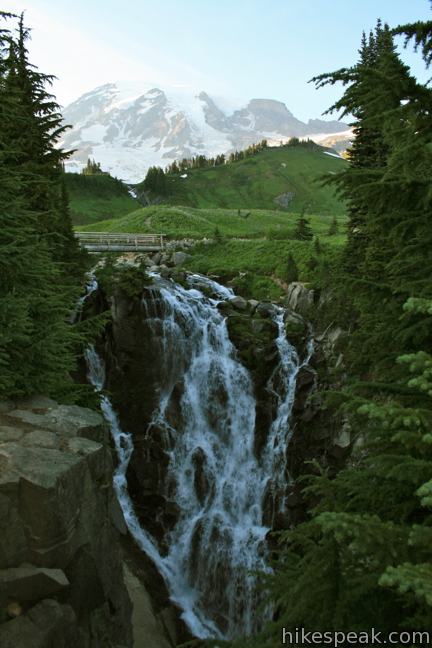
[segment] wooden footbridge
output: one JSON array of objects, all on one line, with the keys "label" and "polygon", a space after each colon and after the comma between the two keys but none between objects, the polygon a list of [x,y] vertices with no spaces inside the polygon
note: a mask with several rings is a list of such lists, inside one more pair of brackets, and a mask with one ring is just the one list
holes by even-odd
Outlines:
[{"label": "wooden footbridge", "polygon": [[90,232],[78,232],[74,233],[78,239],[81,246],[92,252],[103,252],[107,251],[120,252],[137,252],[158,251],[164,249],[164,235],[154,235],[135,233]]}]

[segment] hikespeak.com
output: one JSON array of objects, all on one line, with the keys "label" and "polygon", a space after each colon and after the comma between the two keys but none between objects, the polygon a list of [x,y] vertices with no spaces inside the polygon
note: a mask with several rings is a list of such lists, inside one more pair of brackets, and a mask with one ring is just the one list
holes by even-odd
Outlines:
[{"label": "hikespeak.com", "polygon": [[399,646],[403,645],[412,646],[426,646],[431,645],[432,632],[424,631],[403,632],[399,631],[384,633],[373,628],[367,631],[361,632],[353,632],[331,631],[326,632],[312,631],[308,631],[303,628],[296,628],[292,631],[282,627],[282,645],[291,646],[294,648],[298,647],[318,645],[328,645],[334,647],[350,645],[378,646],[380,645]]}]

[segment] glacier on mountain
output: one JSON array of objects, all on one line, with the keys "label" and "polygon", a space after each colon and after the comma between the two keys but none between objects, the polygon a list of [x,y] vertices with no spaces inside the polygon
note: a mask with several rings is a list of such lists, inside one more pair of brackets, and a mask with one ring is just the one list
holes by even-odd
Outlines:
[{"label": "glacier on mountain", "polygon": [[175,160],[198,155],[215,156],[244,148],[265,138],[273,145],[285,142],[291,137],[318,139],[335,135],[342,136],[347,132],[347,125],[336,121],[310,120],[307,124],[295,118],[283,102],[267,99],[253,99],[245,105],[227,99],[213,98],[205,92],[196,92],[188,87],[175,86],[160,88],[136,82],[122,82],[105,84],[83,95],[63,110],[64,123],[71,125],[60,145],[67,149],[75,149],[66,166],[68,171],[81,171],[89,156],[101,164],[102,169],[127,182],[134,183],[143,179],[149,166],[156,165],[164,167]]}]

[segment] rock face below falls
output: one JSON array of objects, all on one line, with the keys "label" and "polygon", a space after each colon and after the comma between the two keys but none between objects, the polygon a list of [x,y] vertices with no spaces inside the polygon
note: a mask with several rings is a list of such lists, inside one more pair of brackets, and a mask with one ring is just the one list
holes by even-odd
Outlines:
[{"label": "rock face below falls", "polygon": [[[110,302],[113,318],[100,350],[106,362],[108,388],[124,429],[133,433],[134,450],[128,469],[129,489],[141,518],[152,535],[163,543],[166,533],[170,531],[178,516],[178,507],[167,493],[167,471],[170,442],[163,429],[152,421],[162,391],[166,388],[167,378],[171,383],[171,396],[167,414],[168,421],[175,427],[180,417],[180,403],[184,394],[183,375],[189,359],[166,345],[166,331],[163,326],[165,306],[157,286],[148,286],[138,295],[132,296],[121,289],[115,287],[111,295],[104,295]],[[269,381],[279,361],[277,344],[278,328],[274,318],[275,308],[273,304],[235,297],[221,300],[216,308],[226,320],[228,333],[239,359],[251,376],[255,401],[251,415],[255,417],[254,445],[256,455],[260,454],[266,442],[268,432],[275,417],[277,405],[275,395],[269,392]],[[301,358],[307,355],[308,328],[306,320],[287,308],[284,314],[284,328],[289,338],[298,349]],[[304,404],[313,385],[315,374],[314,370],[305,368],[298,386],[297,411],[300,401]],[[194,458],[197,491],[204,493],[206,484],[202,469],[203,453],[198,450]],[[271,516],[270,509],[266,514],[267,522]]]},{"label": "rock face below falls", "polygon": [[99,275],[100,286],[89,293],[84,306],[90,314],[110,307],[112,318],[104,334],[88,358],[89,378],[98,389],[106,389],[105,403],[120,460],[123,489],[120,499],[133,537],[162,575],[172,601],[193,636],[227,638],[256,633],[264,621],[262,602],[253,573],[267,569],[274,540],[268,532],[291,528],[306,515],[307,506],[296,478],[309,469],[307,461],[317,457],[332,470],[343,456],[346,444],[337,437],[341,422],[333,415],[331,425],[316,386],[334,383],[328,372],[335,350],[328,331],[312,337],[310,319],[316,308],[314,293],[299,283],[290,287],[285,306],[243,298],[213,279],[162,266],[142,264],[107,266]]},{"label": "rock face below falls", "polygon": [[132,647],[131,604],[123,579],[123,568],[118,541],[119,535],[112,520],[122,520],[112,486],[113,465],[107,437],[108,433],[100,414],[83,407],[60,405],[47,398],[38,397],[16,403],[0,403],[0,583],[0,647],[7,648],[124,648]]},{"label": "rock face below falls", "polygon": [[123,431],[133,444],[124,473],[140,527],[138,544],[148,548],[166,581],[172,599],[183,611],[183,618],[195,637],[227,637],[255,632],[262,622],[259,597],[251,571],[267,569],[268,530],[286,528],[290,518],[281,516],[290,489],[287,466],[287,449],[292,434],[291,413],[295,404],[297,375],[304,374],[300,388],[303,403],[314,382],[315,371],[306,366],[312,352],[307,322],[294,312],[273,304],[243,299],[212,279],[174,271],[175,278],[151,268],[150,277],[128,267],[122,272],[101,276],[101,289],[91,294],[85,306],[98,312],[102,303],[111,306],[112,321],[95,351],[104,365],[104,383]]}]

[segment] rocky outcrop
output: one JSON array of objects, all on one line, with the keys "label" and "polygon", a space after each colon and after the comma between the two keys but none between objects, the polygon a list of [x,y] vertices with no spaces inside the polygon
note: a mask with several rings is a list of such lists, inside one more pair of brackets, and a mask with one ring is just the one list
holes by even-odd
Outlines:
[{"label": "rocky outcrop", "polygon": [[[162,322],[166,315],[157,284],[141,284],[141,288],[133,295],[123,289],[122,281],[102,288],[104,299],[111,304],[112,322],[99,349],[105,360],[107,372],[107,383],[115,408],[119,412],[122,428],[133,433],[134,449],[127,475],[130,493],[134,501],[137,513],[146,529],[158,540],[160,548],[164,552],[164,539],[178,519],[177,505],[170,499],[170,490],[167,472],[171,447],[169,436],[152,418],[159,401],[161,390],[166,388],[168,382],[174,386],[168,416],[175,428],[179,419],[179,405],[182,394],[182,380],[184,368],[179,358],[170,357],[171,351],[164,346],[164,332]],[[276,415],[277,398],[267,386],[279,360],[277,344],[278,326],[275,321],[276,308],[274,304],[236,296],[220,302],[218,308],[226,319],[230,339],[237,349],[239,358],[250,372],[253,382],[256,405],[255,452],[259,456],[265,444],[270,426]],[[285,308],[284,323],[288,339],[295,345],[302,360],[306,355],[306,343],[310,335],[307,320],[289,308]],[[307,406],[309,392],[313,389],[316,373],[312,368],[304,368],[301,372],[295,406],[296,416]],[[172,265],[158,253],[151,261],[165,264],[150,267],[163,277],[184,284],[187,274]],[[199,453],[194,459],[197,493],[206,492],[207,485],[201,477],[200,458]],[[210,286],[200,284],[199,288],[210,297],[215,297]]]},{"label": "rocky outcrop", "polygon": [[296,313],[306,317],[310,316],[314,306],[314,291],[307,288],[302,282],[291,282],[288,287],[285,302],[288,307]]},{"label": "rocky outcrop", "polygon": [[331,320],[332,304],[332,293],[319,294],[300,282],[293,282],[288,287],[285,302],[294,315],[311,321],[314,343],[314,352],[311,359],[310,367],[303,368],[299,373],[292,421],[293,431],[288,458],[288,467],[291,478],[291,493],[287,500],[288,512],[282,525],[288,527],[306,519],[311,502],[305,502],[302,483],[296,480],[300,477],[316,471],[313,462],[317,462],[332,475],[342,468],[348,458],[351,446],[350,427],[335,405],[331,405],[327,397],[329,392],[336,392],[342,390],[347,378],[344,363],[344,353],[348,334]]},{"label": "rocky outcrop", "polygon": [[132,647],[131,605],[123,579],[123,567],[114,520],[122,518],[112,487],[113,465],[108,443],[107,431],[99,414],[86,408],[58,404],[50,399],[38,397],[19,402],[0,403],[0,516],[2,532],[0,538],[0,647],[5,648],[124,648]]}]

